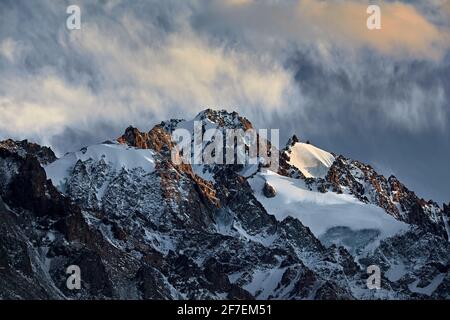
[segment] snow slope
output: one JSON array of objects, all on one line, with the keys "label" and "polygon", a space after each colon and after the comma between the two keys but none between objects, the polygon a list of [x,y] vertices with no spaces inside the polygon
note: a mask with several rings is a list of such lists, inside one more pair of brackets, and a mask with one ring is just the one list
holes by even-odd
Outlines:
[{"label": "snow slope", "polygon": [[336,158],[330,153],[320,149],[310,144],[302,143],[295,143],[295,145],[291,147],[290,159],[289,163],[297,168],[308,178],[314,178],[325,177],[330,167]]},{"label": "snow slope", "polygon": [[[362,203],[351,195],[328,192],[324,193],[309,190],[303,180],[288,178],[267,170],[259,173],[249,180],[256,197],[263,205],[267,211],[275,216],[277,220],[282,221],[288,216],[296,217],[305,225],[310,228],[314,235],[319,238],[325,236],[332,228],[343,227],[350,232],[376,230],[376,238],[365,245],[365,250],[371,248],[381,240],[408,229],[408,225],[395,219],[380,208],[374,205]],[[272,198],[265,197],[262,191],[265,181],[275,188],[276,196]],[[348,239],[347,245],[343,243],[338,244],[351,247],[348,242],[359,242],[362,233],[354,233],[353,236],[359,239]],[[346,239],[353,235],[346,233]],[[352,251],[356,248],[348,248]]]},{"label": "snow slope", "polygon": [[94,145],[84,148],[77,152],[69,153],[45,167],[45,170],[48,178],[52,180],[53,185],[59,188],[64,185],[72,170],[78,160],[83,161],[83,162],[91,159],[96,162],[100,162],[101,160],[110,165],[113,170],[118,172],[123,168],[127,170],[132,170],[136,168],[141,168],[147,172],[153,172],[155,168],[155,165],[153,157],[154,152],[151,150],[139,149],[116,143],[109,144],[102,144]]}]

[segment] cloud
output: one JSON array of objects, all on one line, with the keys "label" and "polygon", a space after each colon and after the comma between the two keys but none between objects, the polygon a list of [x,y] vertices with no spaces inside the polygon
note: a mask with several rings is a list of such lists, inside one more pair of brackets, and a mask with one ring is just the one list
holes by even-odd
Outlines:
[{"label": "cloud", "polygon": [[266,1],[251,1],[229,6],[228,2],[213,2],[204,13],[200,13],[199,21],[222,32],[234,32],[238,34],[243,34],[263,42],[278,42],[278,39],[288,40],[298,44],[308,44],[322,42],[345,49],[351,52],[358,48],[367,47],[397,58],[407,56],[418,58],[441,59],[443,55],[450,45],[450,34],[448,28],[442,28],[433,24],[412,5],[400,2],[376,1],[381,9],[381,18],[382,26],[381,30],[369,30],[366,25],[368,15],[366,11],[369,4],[374,2],[352,0],[341,1],[299,0],[282,2]]},{"label": "cloud", "polygon": [[225,5],[238,6],[247,5],[253,2],[253,0],[226,0],[225,3]]},{"label": "cloud", "polygon": [[[121,13],[114,12],[115,19],[86,15],[90,7],[82,6],[83,19],[82,30],[71,32],[57,27],[51,43],[54,47],[47,49],[39,42],[38,60],[30,66],[23,64],[11,71],[5,69],[0,81],[0,113],[5,121],[0,124],[0,132],[17,137],[34,136],[40,141],[50,141],[51,136],[62,133],[68,127],[86,128],[95,126],[99,119],[106,119],[110,122],[124,127],[130,123],[150,127],[157,121],[182,114],[188,116],[208,106],[234,106],[242,112],[263,108],[268,111],[281,108],[287,104],[286,98],[296,94],[293,76],[283,67],[281,62],[268,55],[258,55],[239,49],[226,47],[219,43],[213,43],[194,32],[190,27],[188,19],[181,15],[173,18],[169,23],[174,30],[169,32],[162,27],[159,19],[147,21],[142,19],[132,10],[121,10],[119,2],[112,7],[107,5],[106,10],[110,11],[116,9]],[[33,42],[50,27],[43,25],[41,30],[28,30]],[[55,61],[44,61],[56,53]]]},{"label": "cloud", "polygon": [[10,38],[5,38],[0,44],[0,55],[7,59],[9,63],[13,63],[19,60],[23,53],[25,49],[24,47],[20,45],[21,44],[17,42]]},{"label": "cloud", "polygon": [[447,20],[437,13],[442,6],[443,2],[413,4],[394,1],[375,2],[381,6],[382,30],[369,31],[366,26],[368,1],[332,1],[302,0],[297,1],[252,1],[237,5],[214,1],[192,19],[196,29],[222,41],[244,47],[248,50],[262,51],[287,61],[286,65],[295,75],[301,98],[290,103],[290,108],[295,115],[279,115],[281,122],[293,119],[297,128],[306,129],[310,132],[323,131],[323,124],[327,123],[327,133],[345,131],[351,121],[372,130],[374,126],[401,128],[412,133],[418,133],[429,129],[446,132],[449,121],[449,77],[444,70],[449,70],[448,49],[450,45],[449,28],[446,24]]},{"label": "cloud", "polygon": [[[155,107],[161,113],[167,105],[188,105],[198,109],[203,105],[261,105],[271,108],[281,107],[287,89],[292,86],[291,77],[281,66],[269,57],[254,56],[241,51],[210,44],[187,29],[180,33],[172,33],[159,44],[154,46],[143,44],[121,42],[117,39],[111,38],[102,31],[94,27],[86,26],[83,32],[77,34],[74,40],[84,52],[92,55],[104,75],[109,77],[111,84],[123,87],[128,83],[130,92],[122,92],[126,95],[131,94],[137,103]],[[132,35],[140,26],[133,17],[124,17],[123,24]],[[130,26],[129,21],[133,21]]]},{"label": "cloud", "polygon": [[[431,127],[441,130],[448,124],[448,78],[439,71],[445,69],[446,29],[424,14],[427,10],[398,2],[381,2],[383,30],[370,32],[365,25],[367,2],[306,0],[294,1],[213,1],[206,4],[194,0],[187,2],[137,2],[133,4],[116,0],[95,4],[82,1],[82,29],[71,32],[65,29],[65,5],[46,0],[38,4],[6,2],[0,38],[0,98],[1,117],[8,120],[0,123],[0,135],[17,137],[34,136],[40,141],[50,141],[52,135],[60,134],[68,128],[83,130],[94,127],[101,119],[118,128],[131,124],[147,128],[157,121],[182,114],[188,117],[206,107],[223,107],[240,111],[261,126],[276,113],[299,116],[298,125],[314,131],[320,126],[320,122],[350,112],[358,122],[369,124],[374,115],[386,126],[399,126],[411,131],[419,131]],[[339,131],[346,125],[335,121],[327,129]],[[416,67],[417,60],[425,61]]]},{"label": "cloud", "polygon": [[[3,90],[10,93],[10,95],[0,95],[0,113],[2,117],[1,129],[14,135],[23,136],[35,136],[39,137],[41,141],[48,142],[52,135],[56,134],[62,131],[65,126],[72,124],[80,124],[80,120],[87,118],[89,113],[92,117],[98,116],[96,109],[98,99],[84,87],[77,87],[68,84],[63,81],[57,76],[48,74],[49,75],[16,79],[12,82],[11,79],[4,79],[0,80],[0,84]],[[79,102],[82,96],[83,101]]]},{"label": "cloud", "polygon": [[442,0],[438,5],[439,8],[442,8],[449,18],[450,16],[450,1],[446,0]]},{"label": "cloud", "polygon": [[[295,77],[299,85],[303,99],[301,106],[302,112],[279,121],[293,121],[296,126],[307,132],[332,135],[341,133],[355,127],[371,132],[382,128],[386,130],[394,128],[414,134],[419,134],[429,130],[442,134],[448,134],[450,120],[449,95],[450,77],[450,62],[438,63],[431,61],[394,61],[385,57],[366,52],[357,57],[340,55],[331,50],[324,54],[319,50],[299,51],[291,60],[289,68],[296,71]],[[319,58],[325,54],[327,59]]]}]

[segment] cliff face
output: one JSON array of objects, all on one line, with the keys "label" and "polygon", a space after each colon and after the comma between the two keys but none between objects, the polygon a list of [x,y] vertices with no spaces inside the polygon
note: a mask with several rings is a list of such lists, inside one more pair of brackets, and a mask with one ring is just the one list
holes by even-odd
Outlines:
[{"label": "cliff face", "polygon": [[[440,208],[435,202],[421,200],[394,177],[386,178],[378,174],[369,166],[337,155],[333,163],[319,168],[326,171],[324,176],[306,178],[303,167],[293,166],[291,148],[301,142],[296,137],[281,151],[280,169],[277,173],[261,168],[250,168],[245,165],[177,165],[171,162],[170,151],[174,144],[170,134],[178,127],[189,128],[190,121],[170,120],[156,126],[147,133],[131,127],[115,142],[88,147],[57,160],[50,149],[25,142],[4,141],[0,143],[0,298],[9,299],[90,298],[139,299],[386,299],[448,298],[450,285],[448,229],[449,207]],[[208,109],[194,118],[205,126],[220,128],[252,128],[251,122],[237,114]],[[383,272],[382,289],[368,290],[366,266],[377,264]],[[68,290],[66,268],[70,265],[81,267],[82,290]],[[351,212],[358,220],[371,219],[370,228],[361,228],[352,221],[341,219],[342,224],[330,224],[337,212]],[[331,217],[319,222],[313,217]],[[321,232],[319,226],[330,225]],[[308,167],[309,173],[318,171]]]}]

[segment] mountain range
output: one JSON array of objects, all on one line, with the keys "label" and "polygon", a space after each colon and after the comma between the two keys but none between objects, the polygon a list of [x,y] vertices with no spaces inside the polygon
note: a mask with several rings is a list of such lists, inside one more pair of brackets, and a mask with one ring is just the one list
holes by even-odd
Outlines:
[{"label": "mountain range", "polygon": [[[50,148],[25,141],[0,141],[0,299],[450,299],[450,206],[422,199],[393,176],[386,177],[376,172],[370,165],[323,150],[294,136],[279,151],[279,168],[273,170],[262,164],[175,164],[170,156],[175,143],[171,134],[178,128],[191,128],[195,120],[205,128],[246,130],[253,127],[250,121],[235,112],[207,109],[198,114],[193,120],[173,119],[161,122],[146,133],[131,126],[117,139],[86,147],[58,158]],[[80,266],[82,285],[80,290],[72,290],[67,287],[67,266]],[[369,288],[370,265],[381,271],[380,288]]]}]

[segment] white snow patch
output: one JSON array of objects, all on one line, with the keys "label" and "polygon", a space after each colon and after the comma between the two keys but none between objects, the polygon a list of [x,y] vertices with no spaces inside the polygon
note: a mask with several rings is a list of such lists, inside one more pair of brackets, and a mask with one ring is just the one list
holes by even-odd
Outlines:
[{"label": "white snow patch", "polygon": [[102,144],[94,145],[84,148],[77,152],[69,153],[49,165],[44,167],[48,178],[51,179],[53,184],[61,190],[66,182],[66,180],[70,175],[73,168],[78,160],[85,161],[91,159],[98,162],[103,159],[108,164],[117,172],[123,168],[127,170],[132,170],[136,168],[141,168],[148,172],[153,172],[155,168],[155,164],[153,156],[154,154],[153,150],[143,149],[139,149],[116,143],[112,144]]},{"label": "white snow patch", "polygon": [[393,264],[392,264],[386,273],[386,276],[390,281],[395,282],[402,278],[407,272],[405,266],[402,262],[397,263]]},{"label": "white snow patch", "polygon": [[252,294],[257,296],[258,299],[266,299],[274,292],[281,280],[286,268],[274,268],[270,269],[260,270],[256,269],[252,275],[252,281],[244,286],[242,287]]},{"label": "white snow patch", "polygon": [[[386,238],[408,229],[408,225],[395,219],[381,208],[374,205],[363,203],[351,195],[345,194],[339,194],[331,192],[323,193],[315,191],[310,191],[306,186],[304,181],[299,179],[294,179],[281,176],[271,171],[265,170],[248,180],[254,192],[256,197],[262,204],[269,213],[275,216],[277,220],[282,221],[288,216],[296,217],[305,225],[310,228],[314,235],[318,238],[331,228],[341,226],[347,227],[352,230],[375,229],[380,231],[380,235],[377,240]],[[272,198],[268,198],[264,196],[262,190],[266,180],[276,191],[276,196]]]},{"label": "white snow patch", "polygon": [[325,177],[329,169],[335,160],[335,157],[330,153],[316,147],[310,144],[302,143],[297,143],[291,147],[290,159],[289,163],[297,168],[308,178],[314,178]]},{"label": "white snow patch", "polygon": [[[242,176],[247,178],[253,175],[258,171],[259,167],[259,165],[257,164],[249,164],[245,166],[244,167],[239,174]],[[254,161],[254,159],[251,159],[249,160]]]}]

